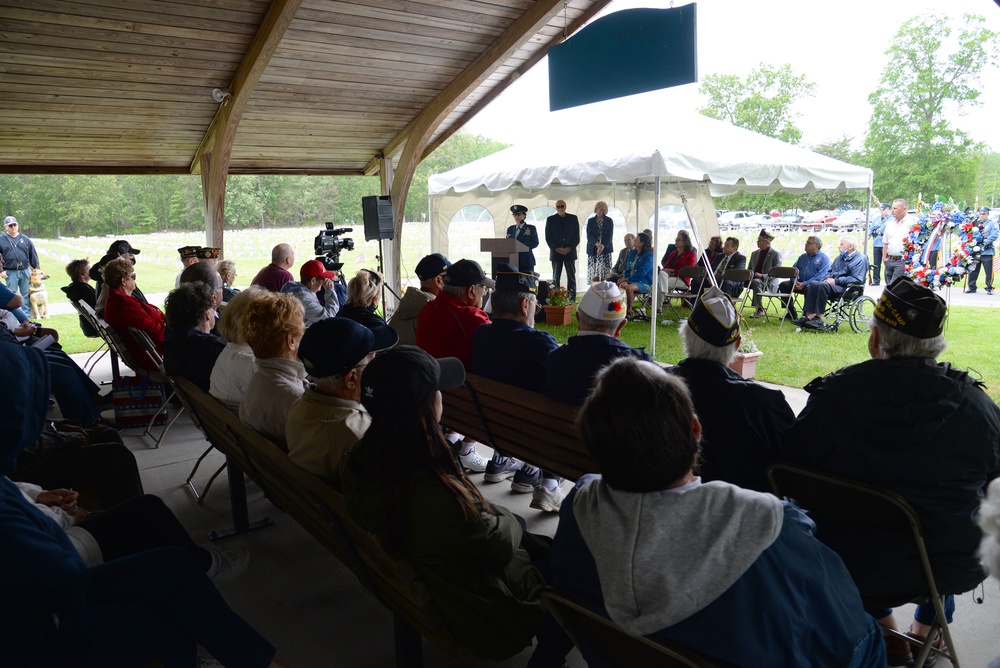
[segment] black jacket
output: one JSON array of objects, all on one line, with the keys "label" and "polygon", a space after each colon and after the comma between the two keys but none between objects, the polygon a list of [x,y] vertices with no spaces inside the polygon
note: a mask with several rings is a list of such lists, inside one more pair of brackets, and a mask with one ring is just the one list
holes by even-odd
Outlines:
[{"label": "black jacket", "polygon": [[546,360],[545,385],[545,394],[551,398],[569,404],[582,405],[593,385],[594,377],[601,368],[619,357],[633,356],[643,360],[652,361],[644,349],[635,349],[620,340],[608,335],[578,335],[569,338],[566,344],[550,352]]},{"label": "black jacket", "polygon": [[[941,594],[967,592],[985,577],[976,554],[982,533],[974,520],[986,485],[1000,473],[1000,410],[973,379],[949,366],[924,359],[868,360],[811,382],[806,388],[811,394],[807,405],[785,436],[780,458],[836,475],[896,491],[909,501],[919,516]],[[917,554],[908,547],[912,542],[881,534],[858,534],[829,523],[819,525],[817,536],[841,555],[864,597],[918,594],[912,583],[923,582]]]},{"label": "black jacket", "polygon": [[614,221],[608,216],[604,217],[599,234],[596,215],[590,217],[587,222],[586,234],[587,236],[587,245],[586,249],[587,255],[596,255],[596,244],[599,242],[604,245],[603,255],[612,255],[613,249]]},{"label": "black jacket", "polygon": [[781,392],[745,379],[727,367],[712,361],[688,358],[668,370],[684,379],[691,393],[695,409],[703,428],[701,444],[703,461],[700,472],[703,481],[721,480],[748,489],[769,493],[771,489],[766,473],[767,467],[778,455],[783,436],[796,417]]},{"label": "black jacket", "polygon": [[[564,217],[554,213],[546,219],[545,230],[545,240],[550,249],[550,260],[577,260],[577,251],[580,241],[580,226],[577,215],[567,213]],[[573,250],[565,255],[557,254],[554,249],[567,246]]]}]

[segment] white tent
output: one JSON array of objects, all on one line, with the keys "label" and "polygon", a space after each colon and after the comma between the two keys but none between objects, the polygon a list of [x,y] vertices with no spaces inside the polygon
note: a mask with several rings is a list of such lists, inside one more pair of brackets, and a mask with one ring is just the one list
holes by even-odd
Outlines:
[{"label": "white tent", "polygon": [[[448,234],[453,216],[466,205],[477,204],[487,209],[493,218],[495,236],[502,237],[512,220],[508,207],[517,202],[531,209],[565,199],[568,211],[578,213],[582,225],[599,199],[624,211],[628,230],[637,231],[652,227],[654,248],[659,249],[660,211],[663,204],[684,202],[693,221],[696,245],[703,250],[709,237],[720,233],[712,197],[743,191],[767,193],[779,188],[795,193],[818,190],[868,190],[870,207],[872,170],[855,166],[700,115],[662,114],[656,107],[629,106],[629,97],[612,102],[590,105],[550,115],[550,128],[542,140],[509,148],[429,179],[432,251],[448,254]],[[655,351],[655,316],[650,325],[650,351]],[[535,253],[543,268],[547,251],[541,246]],[[657,303],[657,284],[653,281],[652,300]]]},{"label": "white tent", "polygon": [[625,212],[629,230],[644,230],[657,208],[654,202],[659,191],[662,204],[679,202],[682,193],[686,196],[700,239],[719,232],[711,198],[744,190],[763,194],[779,188],[795,193],[819,190],[871,190],[872,172],[699,114],[683,116],[631,109],[625,114],[613,112],[606,106],[592,105],[551,115],[551,129],[541,141],[514,146],[451,171],[429,177],[431,250],[448,254],[448,230],[453,216],[463,207],[474,203],[485,207],[493,216],[496,235],[501,236],[512,221],[508,208],[515,202],[531,208],[552,204],[560,198],[584,221],[593,209],[594,201],[603,200]]}]

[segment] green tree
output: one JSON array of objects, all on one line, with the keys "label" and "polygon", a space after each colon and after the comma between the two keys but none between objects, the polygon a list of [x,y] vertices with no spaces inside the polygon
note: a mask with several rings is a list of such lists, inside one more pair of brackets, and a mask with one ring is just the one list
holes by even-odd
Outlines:
[{"label": "green tree", "polygon": [[431,175],[446,172],[502,150],[510,145],[485,137],[465,132],[457,132],[446,140],[417,167],[408,191],[404,215],[406,221],[419,221],[423,219],[422,214],[429,214],[428,193],[428,179]]},{"label": "green tree", "polygon": [[791,110],[795,102],[814,94],[815,84],[806,80],[805,76],[795,74],[789,64],[776,68],[763,62],[751,72],[743,82],[737,75],[725,74],[711,74],[706,76],[698,91],[708,97],[708,104],[700,110],[702,114],[796,145],[801,139],[801,130],[795,126],[793,121],[798,115]]},{"label": "green tree", "polygon": [[977,105],[984,72],[996,66],[1000,44],[997,33],[986,28],[984,17],[966,14],[960,22],[932,15],[915,17],[903,23],[886,52],[888,60],[878,87],[868,98],[873,108],[865,144],[867,163],[874,169],[876,187],[915,200],[918,193],[945,193],[956,200],[974,200],[977,177],[981,170],[980,145],[964,131],[953,126],[945,116],[950,112]]}]

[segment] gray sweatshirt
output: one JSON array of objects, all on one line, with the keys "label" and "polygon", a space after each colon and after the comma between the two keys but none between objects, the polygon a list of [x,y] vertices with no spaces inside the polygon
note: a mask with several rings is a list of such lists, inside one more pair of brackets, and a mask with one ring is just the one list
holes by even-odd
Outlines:
[{"label": "gray sweatshirt", "polygon": [[608,615],[631,635],[648,635],[678,623],[709,605],[735,583],[780,534],[783,518],[782,502],[774,496],[744,489],[719,481],[702,484],[699,479],[681,487],[646,494],[613,490],[599,478],[578,490],[573,510],[583,536],[594,557]]}]

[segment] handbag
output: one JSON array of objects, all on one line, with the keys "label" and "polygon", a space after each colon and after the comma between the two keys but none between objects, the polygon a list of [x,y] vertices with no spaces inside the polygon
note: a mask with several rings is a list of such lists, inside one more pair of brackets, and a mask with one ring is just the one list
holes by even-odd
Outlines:
[{"label": "handbag", "polygon": [[125,427],[142,426],[149,424],[151,419],[154,425],[164,425],[167,420],[166,400],[168,395],[165,384],[151,380],[146,376],[124,376],[113,380],[113,401],[116,425]]}]

